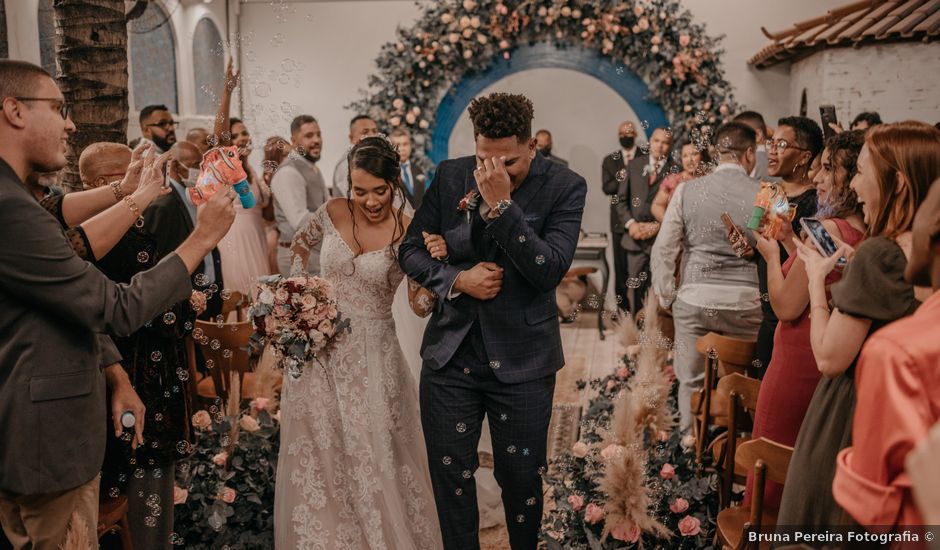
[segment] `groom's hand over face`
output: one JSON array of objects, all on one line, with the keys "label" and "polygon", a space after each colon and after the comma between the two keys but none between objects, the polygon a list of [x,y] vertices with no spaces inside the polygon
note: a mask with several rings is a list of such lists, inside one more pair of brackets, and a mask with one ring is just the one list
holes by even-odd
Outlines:
[{"label": "groom's hand over face", "polygon": [[467,294],[479,300],[489,300],[494,298],[501,290],[503,275],[503,269],[494,263],[490,262],[480,262],[470,269],[460,273],[454,284],[454,289],[459,292]]},{"label": "groom's hand over face", "polygon": [[477,183],[478,189],[483,199],[491,208],[495,208],[499,201],[510,199],[512,185],[510,177],[506,169],[505,161],[505,157],[493,157],[489,159],[485,159],[479,164],[474,172],[474,176]]}]

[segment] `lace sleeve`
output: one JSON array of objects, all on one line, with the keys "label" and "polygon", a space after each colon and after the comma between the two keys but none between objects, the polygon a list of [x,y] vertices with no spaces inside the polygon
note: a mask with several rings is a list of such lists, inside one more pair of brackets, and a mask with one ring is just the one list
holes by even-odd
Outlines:
[{"label": "lace sleeve", "polygon": [[40,199],[40,205],[51,214],[53,215],[63,228],[68,228],[63,216],[62,209],[62,203],[65,195],[59,192],[54,191]]},{"label": "lace sleeve", "polygon": [[430,291],[424,288],[410,278],[408,280],[408,291],[409,303],[415,314],[422,318],[427,317],[433,311],[436,301],[435,295]]},{"label": "lace sleeve", "polygon": [[328,215],[326,211],[327,206],[325,202],[310,218],[305,226],[296,232],[291,245],[291,263],[290,276],[299,276],[307,273],[307,268],[311,250],[321,243],[323,236],[323,217]]}]

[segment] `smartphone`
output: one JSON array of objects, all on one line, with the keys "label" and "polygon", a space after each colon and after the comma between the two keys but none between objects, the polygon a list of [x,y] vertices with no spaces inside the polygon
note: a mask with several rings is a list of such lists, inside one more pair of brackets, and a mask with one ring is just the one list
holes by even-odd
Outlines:
[{"label": "smartphone", "polygon": [[[820,254],[827,257],[834,255],[838,250],[836,243],[820,221],[815,218],[803,217],[800,221],[801,225],[808,236],[815,245]],[[846,259],[842,256],[836,264],[845,266]]]},{"label": "smartphone", "polygon": [[831,136],[835,135],[835,131],[830,127],[830,123],[837,124],[838,122],[834,105],[828,104],[819,107],[824,139],[828,140]]},{"label": "smartphone", "polygon": [[738,257],[742,257],[752,250],[743,234],[727,212],[723,212],[720,217],[729,235],[729,240],[734,250]]}]

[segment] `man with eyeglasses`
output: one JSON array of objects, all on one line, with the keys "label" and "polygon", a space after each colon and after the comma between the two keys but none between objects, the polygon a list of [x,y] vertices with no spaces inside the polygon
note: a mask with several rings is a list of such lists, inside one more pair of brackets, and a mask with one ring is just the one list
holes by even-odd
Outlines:
[{"label": "man with eyeglasses", "polygon": [[[106,442],[106,380],[116,407],[127,410],[133,389],[123,368],[99,368],[118,359],[99,338],[100,334],[129,335],[172,305],[191,296],[189,276],[227,231],[234,219],[234,190],[219,194],[200,211],[198,227],[191,238],[149,270],[138,274],[127,284],[116,284],[75,253],[58,220],[41,206],[25,182],[38,173],[58,171],[66,165],[66,140],[76,129],[62,94],[52,77],[40,67],[26,62],[1,59],[0,64],[0,220],[0,359],[0,524],[14,548],[54,549],[62,547],[71,528],[75,535],[96,542],[100,471]],[[140,213],[134,195],[124,195],[120,184],[84,192],[100,209],[125,204],[129,220]],[[163,159],[148,154],[122,183],[146,182],[149,187],[162,180]]]},{"label": "man with eyeglasses", "polygon": [[142,139],[153,143],[158,153],[163,153],[169,150],[177,141],[175,130],[179,123],[174,120],[166,105],[149,105],[140,110],[139,120]]}]

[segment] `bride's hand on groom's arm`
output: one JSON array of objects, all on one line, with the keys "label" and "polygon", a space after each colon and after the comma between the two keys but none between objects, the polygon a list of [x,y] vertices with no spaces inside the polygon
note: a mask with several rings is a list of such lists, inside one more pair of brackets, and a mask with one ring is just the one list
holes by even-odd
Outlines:
[{"label": "bride's hand on groom's arm", "polygon": [[425,231],[422,231],[425,245],[432,258],[443,261],[446,261],[448,257],[448,251],[446,241],[441,235],[431,234]]},{"label": "bride's hand on groom's arm", "polygon": [[503,275],[503,269],[494,263],[490,262],[480,262],[473,267],[460,273],[455,281],[453,290],[460,293],[464,293],[480,300],[491,300],[501,291]]}]

